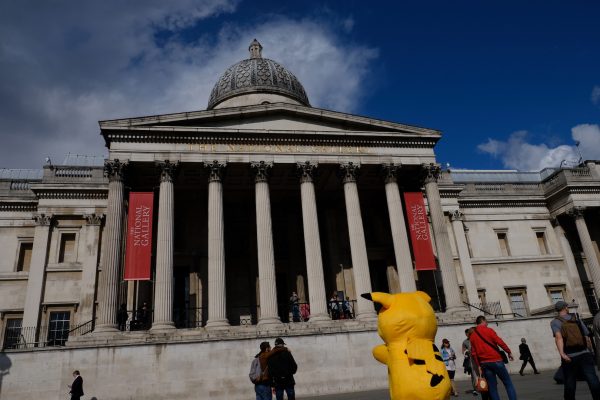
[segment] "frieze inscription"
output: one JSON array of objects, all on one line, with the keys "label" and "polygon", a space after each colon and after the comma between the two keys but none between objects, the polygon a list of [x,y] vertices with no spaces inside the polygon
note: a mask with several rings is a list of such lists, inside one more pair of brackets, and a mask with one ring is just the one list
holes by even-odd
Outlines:
[{"label": "frieze inscription", "polygon": [[199,143],[197,144],[189,144],[189,151],[197,152],[216,153],[289,153],[293,154],[298,153],[304,154],[308,153],[329,154],[370,154],[370,149],[366,147],[356,146],[306,145],[295,145],[277,144],[273,145],[267,144],[205,144]]}]

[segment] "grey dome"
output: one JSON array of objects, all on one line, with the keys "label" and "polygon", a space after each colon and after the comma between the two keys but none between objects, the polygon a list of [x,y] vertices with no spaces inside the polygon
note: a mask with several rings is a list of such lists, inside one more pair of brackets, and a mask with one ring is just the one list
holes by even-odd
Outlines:
[{"label": "grey dome", "polygon": [[225,100],[242,94],[255,93],[274,93],[288,97],[305,105],[310,106],[305,90],[297,78],[283,66],[273,60],[262,58],[261,54],[262,46],[255,39],[250,46],[251,58],[240,61],[227,69],[219,79],[212,90],[207,109],[212,109],[217,105]]}]

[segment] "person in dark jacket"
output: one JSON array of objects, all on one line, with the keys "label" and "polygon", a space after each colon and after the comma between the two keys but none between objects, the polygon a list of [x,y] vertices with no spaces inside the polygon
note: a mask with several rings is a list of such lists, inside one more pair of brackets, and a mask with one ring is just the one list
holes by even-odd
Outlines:
[{"label": "person in dark jacket", "polygon": [[295,381],[293,376],[297,370],[297,365],[289,349],[285,347],[285,344],[282,338],[276,338],[274,347],[269,354],[268,359],[268,370],[274,387],[277,400],[283,400],[283,393],[286,392],[288,400],[295,400]]},{"label": "person in dark jacket", "polygon": [[522,337],[519,347],[520,354],[520,358],[523,362],[519,372],[522,377],[523,375],[523,371],[529,361],[534,371],[534,374],[539,374],[539,371],[537,369],[531,353],[529,347],[526,343],[526,339]]},{"label": "person in dark jacket", "polygon": [[117,318],[118,328],[121,332],[126,330],[126,324],[129,317],[128,314],[126,304],[121,304],[121,305],[117,313]]},{"label": "person in dark jacket", "polygon": [[69,385],[71,397],[71,400],[80,400],[81,396],[85,395],[84,394],[83,389],[83,380],[78,370],[73,371],[73,377],[74,379],[73,384]]}]

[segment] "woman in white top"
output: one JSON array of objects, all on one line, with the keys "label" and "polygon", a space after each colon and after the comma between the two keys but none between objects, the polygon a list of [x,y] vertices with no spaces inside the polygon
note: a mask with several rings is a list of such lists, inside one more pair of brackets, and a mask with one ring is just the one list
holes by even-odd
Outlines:
[{"label": "woman in white top", "polygon": [[452,396],[459,396],[455,386],[454,379],[456,368],[456,355],[454,350],[450,347],[450,343],[448,339],[444,338],[442,341],[442,346],[440,351],[443,360],[446,366],[451,383],[452,387]]}]

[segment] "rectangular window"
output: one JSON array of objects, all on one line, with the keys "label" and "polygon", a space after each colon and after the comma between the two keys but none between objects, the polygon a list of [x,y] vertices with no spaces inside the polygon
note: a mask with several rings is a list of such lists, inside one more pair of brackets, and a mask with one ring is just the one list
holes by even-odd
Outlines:
[{"label": "rectangular window", "polygon": [[508,296],[510,301],[512,311],[515,317],[524,317],[528,316],[528,309],[527,304],[526,293],[525,289],[512,289],[507,291]]},{"label": "rectangular window", "polygon": [[478,295],[479,300],[481,305],[485,305],[486,303],[486,293],[485,289],[478,289],[477,293]]},{"label": "rectangular window", "polygon": [[31,260],[33,247],[33,242],[21,242],[19,246],[19,250],[17,264],[17,271],[29,271],[30,269]]},{"label": "rectangular window", "polygon": [[547,286],[547,291],[552,304],[556,304],[559,301],[566,301],[566,289],[564,285],[558,285],[556,286]]},{"label": "rectangular window", "polygon": [[20,340],[22,329],[22,318],[10,318],[6,320],[4,335],[3,349],[14,349],[18,348]]},{"label": "rectangular window", "polygon": [[70,311],[57,311],[55,312],[50,312],[49,322],[48,329],[48,346],[64,346],[68,338],[68,334],[70,329]]},{"label": "rectangular window", "polygon": [[468,295],[466,290],[464,286],[459,286],[460,291],[461,301],[464,303],[468,303]]},{"label": "rectangular window", "polygon": [[59,263],[75,262],[76,254],[75,250],[76,238],[76,233],[63,233],[60,237],[59,259],[58,260]]},{"label": "rectangular window", "polygon": [[539,232],[536,232],[536,237],[539,249],[541,255],[545,255],[549,253],[545,235],[545,232],[541,231],[537,231]]},{"label": "rectangular window", "polygon": [[496,232],[500,248],[500,255],[504,257],[506,257],[510,256],[510,250],[508,245],[507,236],[507,232]]}]

